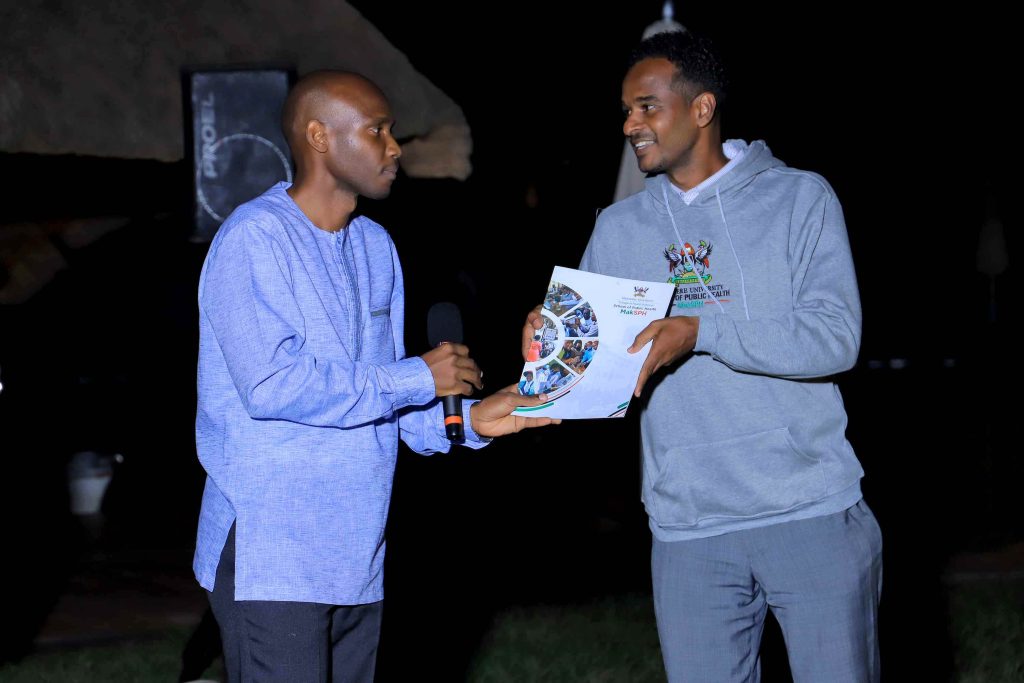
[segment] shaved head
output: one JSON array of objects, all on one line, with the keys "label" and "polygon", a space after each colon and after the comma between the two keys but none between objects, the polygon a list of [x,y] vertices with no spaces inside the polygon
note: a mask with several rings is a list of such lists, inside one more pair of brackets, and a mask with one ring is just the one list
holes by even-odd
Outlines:
[{"label": "shaved head", "polygon": [[290,92],[282,112],[282,128],[296,164],[296,185],[304,187],[312,184],[353,196],[365,196],[378,199],[387,196],[398,171],[401,149],[391,132],[394,124],[388,100],[376,85],[361,75],[340,71],[316,71],[300,79]]},{"label": "shaved head", "polygon": [[354,107],[370,100],[378,100],[386,104],[386,99],[382,91],[372,82],[359,74],[343,71],[324,70],[312,72],[300,79],[291,90],[285,102],[282,112],[282,130],[296,160],[306,153],[305,137],[308,123],[314,120],[329,125]]}]

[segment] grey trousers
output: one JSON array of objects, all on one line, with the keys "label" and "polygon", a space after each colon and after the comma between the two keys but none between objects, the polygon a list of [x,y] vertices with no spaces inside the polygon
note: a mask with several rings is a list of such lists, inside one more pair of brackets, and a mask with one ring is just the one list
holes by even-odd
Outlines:
[{"label": "grey trousers", "polygon": [[880,677],[877,629],[877,614],[882,582],[882,541],[879,526],[864,500],[836,514],[683,542],[653,542],[652,571],[656,617],[664,662],[670,682],[756,682],[760,680],[759,649],[766,610],[771,609],[782,629],[795,683],[878,682]]},{"label": "grey trousers", "polygon": [[364,605],[342,606],[308,602],[236,601],[234,595],[235,538],[232,526],[220,559],[213,592],[208,595],[221,632],[228,683],[369,683],[373,682],[383,609],[382,601]]}]

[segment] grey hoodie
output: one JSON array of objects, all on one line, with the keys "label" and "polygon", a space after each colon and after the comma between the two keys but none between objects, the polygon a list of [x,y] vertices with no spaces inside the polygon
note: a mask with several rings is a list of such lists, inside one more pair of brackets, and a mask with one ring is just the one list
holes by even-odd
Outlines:
[{"label": "grey hoodie", "polygon": [[861,337],[860,301],[842,210],[832,189],[820,175],[788,168],[773,156],[764,142],[728,141],[725,145],[746,150],[737,164],[687,205],[663,174],[646,180],[646,190],[616,203],[600,213],[580,269],[622,278],[675,282],[678,288],[669,315],[701,316],[695,352],[682,362],[654,376],[648,384],[649,402],[641,417],[643,452],[643,499],[654,535],[664,541],[685,540],[839,512],[861,499],[859,479],[864,474],[845,435],[847,418],[840,393],[831,376],[854,366]]}]

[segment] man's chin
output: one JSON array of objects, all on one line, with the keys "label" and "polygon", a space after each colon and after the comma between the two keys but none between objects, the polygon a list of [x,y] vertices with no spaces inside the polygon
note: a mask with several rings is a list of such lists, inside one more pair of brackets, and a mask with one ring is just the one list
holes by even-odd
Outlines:
[{"label": "man's chin", "polygon": [[390,184],[386,187],[377,189],[372,192],[367,192],[364,196],[370,199],[377,200],[382,200],[387,198],[391,193],[391,186]]},{"label": "man's chin", "polygon": [[637,164],[638,168],[642,173],[647,174],[657,173],[662,170],[657,163],[643,159],[638,159]]}]

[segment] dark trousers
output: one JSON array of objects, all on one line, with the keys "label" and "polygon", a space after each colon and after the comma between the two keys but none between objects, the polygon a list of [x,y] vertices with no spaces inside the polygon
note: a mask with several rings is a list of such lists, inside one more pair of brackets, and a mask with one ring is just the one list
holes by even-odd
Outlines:
[{"label": "dark trousers", "polygon": [[316,603],[275,601],[238,601],[234,600],[235,530],[232,526],[220,559],[213,592],[208,595],[221,632],[228,683],[280,682],[285,683],[369,683],[373,681],[381,624],[382,602],[365,605],[343,606]]}]

